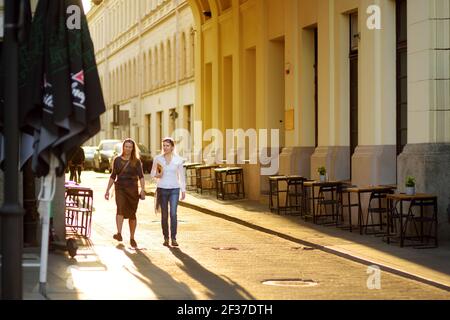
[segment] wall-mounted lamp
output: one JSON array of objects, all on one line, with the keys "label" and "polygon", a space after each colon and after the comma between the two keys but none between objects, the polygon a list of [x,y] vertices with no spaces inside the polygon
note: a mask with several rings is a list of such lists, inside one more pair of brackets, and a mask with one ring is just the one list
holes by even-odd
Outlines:
[{"label": "wall-mounted lamp", "polygon": [[211,18],[212,14],[211,11],[203,11],[203,15],[208,18]]},{"label": "wall-mounted lamp", "polygon": [[172,110],[169,115],[169,116],[172,120],[176,120],[178,117],[178,113],[174,110]]},{"label": "wall-mounted lamp", "polygon": [[286,63],[285,66],[285,71],[286,75],[289,75],[291,71],[291,65],[290,63]]}]

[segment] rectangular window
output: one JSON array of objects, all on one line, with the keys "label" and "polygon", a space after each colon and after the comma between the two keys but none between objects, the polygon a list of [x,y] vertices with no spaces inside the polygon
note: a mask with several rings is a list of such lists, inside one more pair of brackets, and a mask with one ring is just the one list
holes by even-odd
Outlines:
[{"label": "rectangular window", "polygon": [[319,111],[318,106],[318,61],[319,63],[318,56],[318,29],[314,27],[314,91],[315,123],[315,146],[317,149],[318,145],[318,138],[319,123],[318,118],[319,120],[318,111]]},{"label": "rectangular window", "polygon": [[352,13],[354,14],[350,14],[350,53],[349,57],[350,61],[350,157],[354,154],[355,150],[358,145],[358,44],[359,40],[358,23],[358,17],[357,13]]},{"label": "rectangular window", "polygon": [[171,136],[173,137],[174,132],[176,128],[176,120],[178,117],[178,113],[177,113],[175,108],[173,108],[169,110],[169,136]]},{"label": "rectangular window", "polygon": [[396,39],[397,57],[396,61],[397,81],[396,88],[397,86],[397,106],[396,110],[397,118],[397,155],[400,154],[407,143],[407,131],[408,93],[407,82],[408,78],[407,71],[407,24],[407,0],[396,0]]}]

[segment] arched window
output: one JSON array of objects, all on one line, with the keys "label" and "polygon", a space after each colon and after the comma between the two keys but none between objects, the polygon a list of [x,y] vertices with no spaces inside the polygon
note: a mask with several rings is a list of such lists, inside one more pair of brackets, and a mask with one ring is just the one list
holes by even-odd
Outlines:
[{"label": "arched window", "polygon": [[171,41],[169,40],[167,40],[166,55],[167,53],[166,68],[166,83],[171,83],[172,81],[172,50]]},{"label": "arched window", "polygon": [[152,72],[153,68],[152,67],[152,52],[151,48],[148,52],[147,57],[147,74],[146,76],[147,80],[147,85],[146,90],[150,90],[152,87]]},{"label": "arched window", "polygon": [[145,51],[143,54],[143,64],[142,68],[143,72],[142,81],[142,90],[143,92],[147,91],[148,85],[148,67],[149,69],[148,62],[148,55]]},{"label": "arched window", "polygon": [[158,47],[155,47],[154,52],[154,57],[153,55],[154,61],[154,76],[155,74],[153,85],[154,87],[158,87],[159,86],[160,78],[160,59]]},{"label": "arched window", "polygon": [[[195,63],[195,32],[191,32],[190,35],[190,43],[189,47],[190,55],[190,61],[189,72],[189,76],[193,76],[194,75]],[[190,29],[193,30],[193,28]]]},{"label": "arched window", "polygon": [[128,61],[126,67],[126,94],[125,99],[126,99],[130,98],[131,94],[131,61]]},{"label": "arched window", "polygon": [[181,60],[180,67],[180,78],[183,79],[185,78],[187,74],[186,69],[187,71],[187,57],[186,38],[186,34],[184,31],[181,35],[181,51],[180,56]]},{"label": "arched window", "polygon": [[157,62],[158,58],[157,47],[154,47],[151,51],[152,55],[151,56],[151,66],[152,70],[151,77],[151,88],[153,89],[157,84],[158,80],[158,76],[157,72],[158,68]]},{"label": "arched window", "polygon": [[161,43],[160,48],[160,60],[159,65],[160,63],[159,78],[159,84],[162,85],[165,83],[165,50],[164,45],[165,44]]},{"label": "arched window", "polygon": [[138,81],[137,61],[137,58],[134,58],[133,65],[133,94],[134,96],[138,95],[139,90]]}]

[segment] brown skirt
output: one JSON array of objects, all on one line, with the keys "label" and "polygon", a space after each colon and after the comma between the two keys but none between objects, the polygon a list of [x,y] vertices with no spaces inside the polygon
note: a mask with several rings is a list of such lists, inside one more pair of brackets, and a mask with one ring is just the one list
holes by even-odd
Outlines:
[{"label": "brown skirt", "polygon": [[136,212],[139,200],[138,186],[129,186],[125,187],[116,184],[115,187],[116,199],[117,211],[117,215],[121,215],[125,219],[136,220]]}]

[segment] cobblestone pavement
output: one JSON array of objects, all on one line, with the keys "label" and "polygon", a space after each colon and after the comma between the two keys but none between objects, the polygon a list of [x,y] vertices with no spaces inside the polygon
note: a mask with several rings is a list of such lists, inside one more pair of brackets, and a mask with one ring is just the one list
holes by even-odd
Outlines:
[{"label": "cobblestone pavement", "polygon": [[[179,249],[163,247],[159,217],[152,212],[153,198],[149,197],[139,203],[136,239],[140,248],[136,251],[129,247],[128,223],[124,224],[122,245],[112,239],[115,228],[115,198],[108,202],[102,198],[107,184],[108,175],[84,171],[83,184],[94,189],[94,204],[95,208],[90,246],[80,248],[75,259],[69,259],[65,253],[54,252],[50,257],[48,295],[52,299],[265,299],[450,299],[450,292],[382,271],[379,278],[376,277],[377,271],[366,266],[319,250],[315,250],[281,238],[254,230],[226,220],[210,216],[191,209],[179,207]],[[270,280],[286,280],[282,286],[262,284]],[[300,287],[294,280],[303,280]],[[33,276],[29,274],[29,282],[33,282]],[[36,294],[36,287],[28,286]],[[36,297],[29,293],[29,298]]]}]

